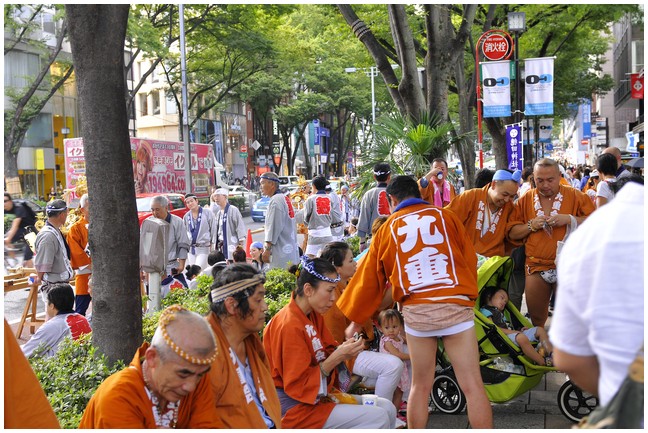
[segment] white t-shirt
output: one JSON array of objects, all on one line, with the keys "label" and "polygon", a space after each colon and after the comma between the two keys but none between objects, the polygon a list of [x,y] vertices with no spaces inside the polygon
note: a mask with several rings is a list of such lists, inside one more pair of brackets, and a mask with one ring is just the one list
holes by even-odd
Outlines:
[{"label": "white t-shirt", "polygon": [[555,347],[571,355],[587,357],[596,355],[600,370],[598,385],[600,404],[605,406],[616,392],[627,375],[629,366],[643,343],[644,333],[644,187],[633,182],[625,185],[612,202],[593,213],[567,240],[558,263],[558,289],[549,337]]},{"label": "white t-shirt", "polygon": [[609,182],[613,182],[617,179],[607,179],[609,180],[604,180],[599,182],[597,186],[597,191],[595,196],[605,198],[609,201],[608,202],[614,198],[614,193],[610,187]]}]

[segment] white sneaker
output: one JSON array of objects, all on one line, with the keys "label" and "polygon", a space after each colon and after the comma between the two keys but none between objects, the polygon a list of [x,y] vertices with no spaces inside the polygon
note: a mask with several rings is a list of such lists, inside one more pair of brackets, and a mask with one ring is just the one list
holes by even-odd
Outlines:
[{"label": "white sneaker", "polygon": [[396,418],[395,427],[396,429],[405,428],[407,427],[407,423],[398,418]]}]

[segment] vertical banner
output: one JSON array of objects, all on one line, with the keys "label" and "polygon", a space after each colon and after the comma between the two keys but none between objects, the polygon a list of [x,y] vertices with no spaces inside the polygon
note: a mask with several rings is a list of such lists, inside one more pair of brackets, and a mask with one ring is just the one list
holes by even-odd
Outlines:
[{"label": "vertical banner", "polygon": [[551,144],[551,136],[553,125],[553,118],[540,118],[539,121],[539,143]]},{"label": "vertical banner", "polygon": [[513,170],[521,170],[523,167],[523,156],[521,135],[522,127],[522,123],[515,123],[517,124],[506,125],[506,145],[508,161],[508,169]]},{"label": "vertical banner", "polygon": [[639,73],[630,74],[631,88],[631,99],[644,99],[644,78],[642,73],[639,77]]},{"label": "vertical banner", "polygon": [[484,62],[480,64],[483,78],[482,84],[483,92],[483,117],[506,117],[511,116],[510,77],[510,61],[502,61]]},{"label": "vertical banner", "polygon": [[583,100],[581,105],[582,109],[581,113],[582,119],[582,139],[591,139],[591,100]]},{"label": "vertical banner", "polygon": [[525,80],[525,115],[549,115],[553,114],[553,78],[554,60],[551,56],[546,58],[525,59],[525,71],[526,75]]},{"label": "vertical banner", "polygon": [[524,119],[522,123],[521,140],[524,145],[530,145],[535,144],[535,133],[533,123],[533,119]]}]

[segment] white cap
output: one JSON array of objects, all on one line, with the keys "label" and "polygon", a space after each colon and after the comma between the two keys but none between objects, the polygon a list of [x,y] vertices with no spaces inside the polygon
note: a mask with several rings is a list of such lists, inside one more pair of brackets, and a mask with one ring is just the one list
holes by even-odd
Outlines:
[{"label": "white cap", "polygon": [[227,189],[223,188],[218,188],[214,193],[214,194],[219,195],[223,195],[227,196],[229,192],[228,191]]}]

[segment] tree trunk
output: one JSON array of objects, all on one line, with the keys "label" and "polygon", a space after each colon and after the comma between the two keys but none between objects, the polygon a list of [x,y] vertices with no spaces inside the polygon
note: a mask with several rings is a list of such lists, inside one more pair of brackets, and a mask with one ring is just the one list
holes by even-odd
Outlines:
[{"label": "tree trunk", "polygon": [[[506,148],[506,143],[505,130],[502,129],[502,125],[501,118],[485,118],[484,121],[489,132],[492,138],[492,149],[495,156],[496,169],[506,169],[508,166],[508,158]],[[504,118],[507,119],[511,119],[511,123],[513,118]]]},{"label": "tree trunk", "polygon": [[142,303],[139,281],[139,237],[129,136],[124,77],[124,43],[129,11],[129,5],[92,5],[75,4],[66,6],[78,90],[80,119],[83,129],[87,179],[90,204],[89,244],[93,259],[93,342],[112,362],[119,359],[129,362],[142,340]]},{"label": "tree trunk", "polygon": [[459,106],[459,115],[460,131],[461,137],[457,145],[457,149],[462,165],[464,184],[467,190],[474,186],[475,170],[475,154],[473,137],[475,136],[474,131],[474,123],[472,107],[470,104],[471,100],[470,94],[474,92],[470,81],[467,82],[465,78],[465,66],[464,57],[460,57],[455,65],[455,80],[457,87]]}]

